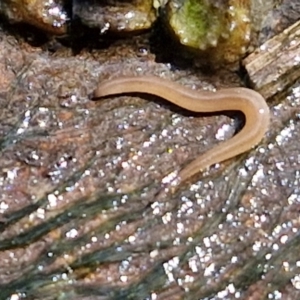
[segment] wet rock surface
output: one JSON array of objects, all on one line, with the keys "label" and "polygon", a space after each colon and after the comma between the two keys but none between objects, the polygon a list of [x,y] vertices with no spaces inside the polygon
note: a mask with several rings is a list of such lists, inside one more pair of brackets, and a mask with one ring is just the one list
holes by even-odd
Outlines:
[{"label": "wet rock surface", "polygon": [[107,0],[103,1],[99,0],[74,0],[72,8],[73,18],[79,19],[85,25],[92,28],[96,27],[100,29],[101,33],[107,32],[107,31],[116,33],[142,31],[151,27],[156,19],[156,15],[152,0],[130,0],[124,1]]},{"label": "wet rock surface", "polygon": [[243,85],[238,75],[224,70],[213,74],[204,74],[194,68],[180,68],[168,63],[159,63],[143,36],[119,41],[102,50],[83,49],[75,55],[67,47],[53,53],[31,45],[7,32],[0,31],[0,244],[0,299],[238,299],[296,299],[300,297],[299,257],[299,206],[300,196],[299,149],[300,81],[296,81],[284,97],[268,99],[272,115],[270,128],[264,140],[252,151],[214,167],[185,184],[177,191],[157,197],[163,178],[175,169],[179,169],[197,156],[224,139],[230,138],[241,124],[242,117],[236,114],[206,115],[192,115],[154,97],[124,95],[92,102],[88,96],[100,80],[127,74],[133,75],[150,74],[168,78],[195,89],[208,89]]},{"label": "wet rock surface", "polygon": [[70,16],[67,11],[66,7],[71,3],[67,0],[2,0],[0,4],[0,9],[1,17],[6,16],[13,24],[18,22],[30,24],[44,31],[49,34],[58,35],[66,34],[67,30],[67,21],[69,20]]}]

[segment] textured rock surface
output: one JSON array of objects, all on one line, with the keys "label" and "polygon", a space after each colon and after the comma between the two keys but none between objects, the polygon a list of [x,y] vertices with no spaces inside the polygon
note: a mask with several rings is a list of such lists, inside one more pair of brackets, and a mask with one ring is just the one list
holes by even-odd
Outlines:
[{"label": "textured rock surface", "polygon": [[125,74],[155,74],[194,88],[209,88],[242,85],[238,75],[223,71],[208,76],[193,68],[179,69],[170,64],[156,63],[156,57],[149,51],[148,38],[139,37],[117,42],[102,50],[83,49],[74,55],[67,47],[53,53],[34,46],[0,30],[0,281],[1,299],[238,299],[300,299],[299,256],[299,221],[300,197],[299,148],[300,82],[296,82],[286,97],[268,99],[272,113],[271,128],[259,146],[246,154],[216,166],[203,174],[199,174],[179,190],[162,198],[155,198],[162,178],[175,169],[182,167],[198,155],[222,140],[229,138],[239,126],[241,116],[233,115],[191,115],[154,97],[134,96],[120,96],[93,102],[87,98],[99,80]]}]

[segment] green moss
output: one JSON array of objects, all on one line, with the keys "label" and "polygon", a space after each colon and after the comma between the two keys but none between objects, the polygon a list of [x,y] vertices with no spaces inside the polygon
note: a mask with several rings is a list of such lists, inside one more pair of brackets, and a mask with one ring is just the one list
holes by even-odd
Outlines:
[{"label": "green moss", "polygon": [[232,61],[236,60],[243,54],[250,39],[250,17],[249,1],[233,0],[218,0],[214,1],[204,0],[172,0],[168,3],[167,12],[169,26],[181,44],[193,49],[198,49],[199,53],[203,52],[212,59],[228,61]]},{"label": "green moss", "polygon": [[220,35],[222,31],[223,25],[222,26],[223,20],[221,12],[215,8],[212,4],[210,4],[206,1],[192,0],[188,0],[176,11],[174,11],[170,20],[170,23],[175,32],[179,33],[180,42],[185,45],[201,49],[207,49],[208,47],[215,46]]}]

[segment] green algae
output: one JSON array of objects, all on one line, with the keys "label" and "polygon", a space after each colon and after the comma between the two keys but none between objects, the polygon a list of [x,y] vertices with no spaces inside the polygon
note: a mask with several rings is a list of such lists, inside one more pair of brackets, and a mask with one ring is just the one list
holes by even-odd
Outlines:
[{"label": "green algae", "polygon": [[238,60],[245,52],[250,41],[251,33],[250,1],[219,0],[214,2],[206,0],[171,0],[166,7],[166,19],[168,26],[177,40],[183,45],[195,50],[199,50],[199,54],[203,54],[211,60],[218,61],[232,62]]}]

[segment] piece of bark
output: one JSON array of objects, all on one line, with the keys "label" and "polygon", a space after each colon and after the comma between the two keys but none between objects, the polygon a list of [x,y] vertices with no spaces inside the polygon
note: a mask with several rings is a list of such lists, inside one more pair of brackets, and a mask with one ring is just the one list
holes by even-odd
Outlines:
[{"label": "piece of bark", "polygon": [[299,66],[300,62],[300,21],[298,21],[278,35],[272,38],[259,47],[256,51],[244,59],[243,63],[248,73],[252,87],[262,94],[265,98],[269,98],[278,93],[283,91],[295,82],[300,76],[300,70]]}]

